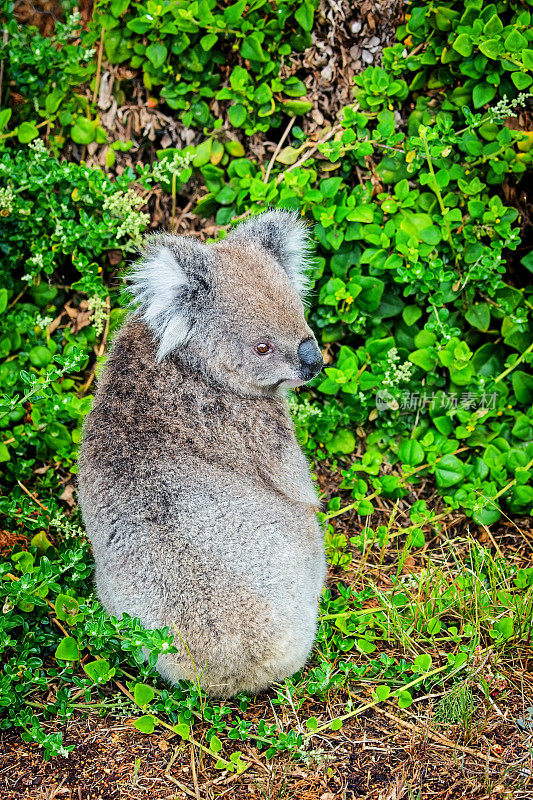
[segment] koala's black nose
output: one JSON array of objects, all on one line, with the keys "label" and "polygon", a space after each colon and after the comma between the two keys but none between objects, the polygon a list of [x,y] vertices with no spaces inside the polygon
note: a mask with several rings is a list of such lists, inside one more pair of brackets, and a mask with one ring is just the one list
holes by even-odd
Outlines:
[{"label": "koala's black nose", "polygon": [[322,355],[316,343],[311,339],[306,339],[299,344],[298,353],[301,365],[301,372],[302,376],[305,380],[309,380],[320,372],[323,366],[323,362]]}]

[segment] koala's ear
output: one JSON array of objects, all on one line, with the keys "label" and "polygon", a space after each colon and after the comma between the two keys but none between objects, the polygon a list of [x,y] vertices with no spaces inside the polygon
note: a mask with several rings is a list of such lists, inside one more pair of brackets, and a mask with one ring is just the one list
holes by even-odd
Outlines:
[{"label": "koala's ear", "polygon": [[150,328],[158,343],[157,359],[161,359],[187,342],[194,323],[199,296],[209,292],[210,255],[207,247],[194,239],[164,234],[157,234],[146,238],[144,243],[142,257],[129,274],[129,291],[133,297],[132,305],[139,305],[138,312]]},{"label": "koala's ear", "polygon": [[269,252],[283,267],[296,291],[302,296],[307,292],[309,282],[307,272],[309,266],[310,232],[298,213],[284,210],[268,210],[242,223],[227,237],[228,241],[241,243],[245,247],[247,243],[259,245]]}]

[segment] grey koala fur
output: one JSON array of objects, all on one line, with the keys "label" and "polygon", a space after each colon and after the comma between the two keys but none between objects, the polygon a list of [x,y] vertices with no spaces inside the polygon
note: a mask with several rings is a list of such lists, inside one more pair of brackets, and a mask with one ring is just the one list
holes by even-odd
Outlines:
[{"label": "grey koala fur", "polygon": [[[318,601],[326,571],[323,534],[316,520],[317,498],[305,458],[295,438],[285,395],[286,387],[302,384],[322,368],[322,360],[314,337],[305,320],[301,294],[304,290],[308,233],[296,214],[270,210],[240,225],[224,241],[208,246],[190,238],[159,234],[147,239],[144,256],[131,275],[131,290],[139,306],[118,333],[99,383],[93,409],[86,420],[79,466],[79,495],[85,525],[93,546],[98,594],[108,612],[118,617],[125,613],[139,618],[147,629],[169,625],[180,653],[160,655],[156,668],[167,681],[194,680],[214,696],[225,697],[241,691],[256,693],[305,666],[316,632]],[[261,356],[254,347],[271,345],[271,351]]]}]

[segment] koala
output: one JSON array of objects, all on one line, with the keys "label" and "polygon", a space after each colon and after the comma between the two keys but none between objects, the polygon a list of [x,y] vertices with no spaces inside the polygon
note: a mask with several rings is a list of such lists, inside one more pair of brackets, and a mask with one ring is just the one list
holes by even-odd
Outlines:
[{"label": "koala", "polygon": [[131,291],[137,306],[117,334],[85,425],[79,464],[79,496],[85,526],[93,546],[97,591],[106,611],[119,618],[125,613],[139,618],[146,628],[170,627],[178,653],[159,655],[156,669],[170,684],[189,679],[215,697],[228,697],[242,691],[255,694],[301,669],[309,656],[316,634],[318,603],[326,572],[323,532],[315,519],[318,502],[306,459],[296,440],[285,394],[316,376],[323,366],[321,352],[304,316],[308,231],[296,213],[269,210],[241,224],[222,241],[207,246],[192,238],[157,233],[147,239],[143,256],[130,275]]}]

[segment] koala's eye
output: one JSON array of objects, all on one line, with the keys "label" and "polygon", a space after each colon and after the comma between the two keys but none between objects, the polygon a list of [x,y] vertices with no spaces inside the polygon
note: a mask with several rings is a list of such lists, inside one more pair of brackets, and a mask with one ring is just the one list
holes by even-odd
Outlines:
[{"label": "koala's eye", "polygon": [[270,343],[265,341],[266,342],[260,342],[255,345],[254,348],[255,353],[259,355],[266,355],[272,352],[273,348]]}]

